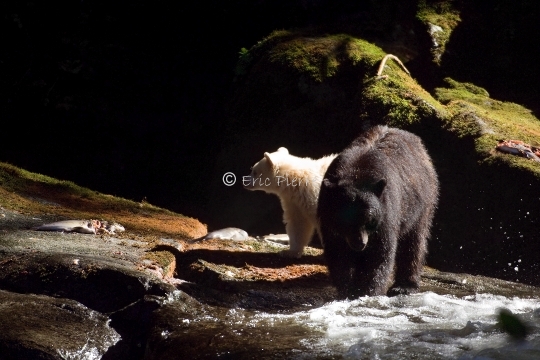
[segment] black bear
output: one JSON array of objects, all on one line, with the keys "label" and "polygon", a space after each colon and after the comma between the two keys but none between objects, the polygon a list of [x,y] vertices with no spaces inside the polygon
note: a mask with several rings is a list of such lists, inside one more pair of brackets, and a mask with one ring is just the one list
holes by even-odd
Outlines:
[{"label": "black bear", "polygon": [[336,286],[340,298],[363,296],[409,294],[418,291],[421,271],[427,251],[427,241],[438,200],[439,187],[438,179],[431,160],[420,138],[409,132],[385,126],[375,126],[354,140],[330,165],[325,174],[319,196],[317,213],[325,257],[332,282]]}]

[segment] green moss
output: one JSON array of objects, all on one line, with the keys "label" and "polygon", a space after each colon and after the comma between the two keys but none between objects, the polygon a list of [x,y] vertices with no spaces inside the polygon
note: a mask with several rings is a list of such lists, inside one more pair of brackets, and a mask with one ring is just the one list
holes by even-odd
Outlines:
[{"label": "green moss", "polygon": [[475,139],[475,146],[477,151],[480,155],[484,155],[480,162],[480,164],[496,167],[509,168],[530,173],[540,180],[540,163],[527,159],[523,157],[502,153],[495,150],[494,146],[499,138],[493,135],[485,135]]},{"label": "green moss", "polygon": [[274,47],[268,50],[270,62],[278,63],[287,68],[294,68],[298,73],[306,74],[317,82],[323,82],[337,73],[342,65],[353,66],[363,81],[364,90],[359,101],[366,104],[365,117],[376,118],[381,122],[394,126],[403,127],[417,122],[427,115],[431,115],[435,112],[444,113],[443,107],[436,101],[422,88],[392,59],[388,59],[383,73],[386,77],[378,80],[375,76],[379,64],[386,54],[382,49],[366,41],[345,34],[310,36],[302,33],[298,34],[288,32],[273,36],[282,37],[283,41],[276,43],[274,38]]},{"label": "green moss", "polygon": [[368,42],[344,34],[326,35],[311,34],[308,30],[294,32],[286,31],[273,32],[269,37],[258,43],[249,52],[254,54],[261,53],[268,49],[267,55],[271,63],[277,63],[307,75],[316,81],[321,82],[325,79],[334,76],[342,64],[351,63],[354,67],[360,63],[371,67],[376,61],[384,56],[384,52],[376,46]]},{"label": "green moss", "polygon": [[437,88],[435,92],[437,98],[442,104],[447,104],[451,101],[459,99],[460,100],[465,100],[469,102],[481,105],[488,100],[485,98],[489,98],[489,93],[484,89],[473,84],[469,83],[461,83],[454,80],[450,78],[445,78],[444,81],[450,86],[446,88]]},{"label": "green moss", "polygon": [[165,270],[169,270],[168,269],[175,261],[175,256],[171,253],[168,251],[150,251],[152,252],[147,252],[144,257],[144,259],[147,259],[154,262],[156,264]]},{"label": "green moss", "polygon": [[447,77],[445,80],[449,87],[435,89],[436,97],[444,104],[452,115],[446,123],[447,129],[461,138],[466,137],[473,137],[475,142],[475,149],[481,157],[484,164],[491,165],[500,165],[504,163],[510,167],[530,171],[537,176],[540,176],[540,165],[536,162],[513,155],[503,154],[495,150],[498,140],[504,139],[508,140],[512,139],[519,140],[534,146],[540,146],[540,121],[532,115],[531,111],[515,103],[498,101],[490,98],[487,91],[470,83],[460,83]]},{"label": "green moss", "polygon": [[420,122],[427,118],[445,118],[447,115],[444,107],[438,102],[427,92],[412,78],[407,74],[397,65],[390,61],[386,63],[389,69],[384,71],[386,78],[366,77],[362,94],[362,100],[365,104],[366,111],[365,116],[373,119],[378,119],[379,122],[392,126],[403,128]]},{"label": "green moss", "polygon": [[251,63],[253,58],[251,54],[248,49],[244,48],[240,48],[242,49],[239,52],[239,56],[237,64],[235,70],[235,75],[238,76],[242,76],[247,74],[247,70],[249,67]]},{"label": "green moss", "polygon": [[406,99],[402,96],[404,91],[403,84],[393,79],[388,79],[378,80],[371,85],[367,87],[363,94],[367,101],[372,105],[373,111],[366,115],[370,117],[380,118],[385,123],[392,126],[399,126],[399,124],[411,124],[417,122],[419,118],[414,106]]},{"label": "green moss", "polygon": [[[464,114],[469,113],[473,114],[484,123],[490,131],[483,131],[483,133],[491,133],[499,139],[516,139],[521,140],[534,146],[540,146],[540,121],[532,115],[531,111],[516,103],[498,101],[490,98],[488,92],[481,88],[467,83],[460,83],[448,78],[444,80],[449,84],[450,88],[438,88],[435,92],[436,96],[452,113],[454,119],[458,120],[453,126],[460,129],[456,130],[465,134],[478,135],[476,130],[468,131],[458,124]],[[467,126],[466,122],[462,122],[462,125]]]},{"label": "green moss", "polygon": [[493,131],[486,124],[483,119],[476,115],[476,111],[465,102],[459,101],[452,104],[451,108],[453,111],[452,117],[445,122],[444,127],[459,138],[464,138],[472,136],[475,137],[483,134],[484,133],[490,133]]},{"label": "green moss", "polygon": [[382,49],[373,44],[346,34],[325,34],[317,33],[312,30],[276,31],[248,50],[252,57],[250,77],[252,81],[246,86],[243,93],[244,97],[236,107],[239,115],[246,118],[247,126],[262,126],[253,122],[254,118],[274,124],[276,119],[290,116],[296,122],[314,122],[320,114],[330,114],[332,120],[326,115],[324,119],[320,119],[320,123],[342,121],[354,132],[361,126],[357,123],[382,123],[398,127],[406,127],[420,122],[427,118],[439,118],[447,116],[445,108],[428,93],[392,58],[387,61],[381,79],[376,76],[381,61],[386,54]]},{"label": "green moss", "polygon": [[432,51],[435,63],[440,63],[440,59],[445,50],[445,46],[450,38],[452,32],[461,21],[460,14],[458,10],[454,8],[453,1],[440,1],[427,3],[425,0],[419,2],[417,14],[417,19],[418,19],[427,26],[431,36],[438,46],[433,46]]},{"label": "green moss", "polygon": [[452,0],[444,1],[430,2],[429,4],[424,0],[418,2],[417,19],[425,23],[429,22],[436,25],[440,26],[444,29],[452,30],[459,24],[461,20],[459,11],[454,6]]},{"label": "green moss", "polygon": [[[32,195],[32,191],[37,183],[41,189],[46,188],[49,195],[56,194],[62,194],[62,196],[69,196],[84,199],[98,199],[105,209],[123,209],[138,213],[143,203],[133,201],[105,194],[77,185],[71,181],[59,180],[42,174],[30,172],[7,163],[0,162],[0,187],[9,191]],[[144,209],[149,212],[166,213],[173,213],[169,211],[144,202]]]},{"label": "green moss", "polygon": [[248,240],[244,242],[247,245],[252,247],[255,252],[262,252],[264,249],[265,248],[263,243],[261,241],[253,240]]},{"label": "green moss", "polygon": [[252,248],[254,252],[261,253],[277,253],[283,250],[283,246],[279,244],[270,242],[270,241],[251,240],[247,240],[241,243]]},{"label": "green moss", "polygon": [[70,189],[76,189],[80,195],[88,196],[92,191],[85,188],[80,188],[72,182],[60,180],[40,174],[27,171],[7,163],[0,163],[0,182],[3,186],[12,190],[16,190],[22,187],[29,182],[37,182],[46,184],[64,189],[72,188]]}]

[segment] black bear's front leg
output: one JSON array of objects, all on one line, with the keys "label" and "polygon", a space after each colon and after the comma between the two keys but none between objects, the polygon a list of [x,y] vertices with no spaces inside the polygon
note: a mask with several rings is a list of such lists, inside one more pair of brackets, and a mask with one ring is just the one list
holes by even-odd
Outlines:
[{"label": "black bear's front leg", "polygon": [[355,263],[355,269],[352,278],[352,285],[355,297],[368,295],[371,296],[386,295],[389,286],[391,281],[394,265],[396,250],[395,242],[391,242],[385,244],[378,241],[371,241],[366,249],[358,254]]},{"label": "black bear's front leg", "polygon": [[344,239],[336,236],[323,236],[324,248],[324,254],[330,277],[333,284],[337,290],[339,299],[345,299],[350,296],[351,290],[351,276],[354,266],[354,252],[349,248]]},{"label": "black bear's front leg", "polygon": [[389,291],[389,296],[414,294],[419,291],[422,269],[427,251],[427,233],[428,226],[423,227],[424,231],[415,229],[401,239],[398,254],[396,260],[396,273],[394,285]]}]

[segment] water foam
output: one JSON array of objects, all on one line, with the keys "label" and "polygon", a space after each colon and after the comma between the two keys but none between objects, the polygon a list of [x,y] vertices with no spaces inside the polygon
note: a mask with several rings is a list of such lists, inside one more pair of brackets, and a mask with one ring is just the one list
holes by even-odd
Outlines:
[{"label": "water foam", "polygon": [[[313,310],[287,315],[280,315],[259,313],[249,322],[271,328],[275,326],[301,325],[310,329],[310,335],[303,340],[303,344],[311,348],[320,349],[321,353],[339,355],[349,359],[405,359],[409,358],[422,359],[505,359],[509,358],[532,359],[540,359],[540,299],[511,298],[488,294],[479,294],[460,298],[448,295],[440,295],[430,292],[413,295],[388,298],[384,296],[362,298],[352,301],[335,301]],[[524,342],[515,343],[497,326],[497,316],[499,308],[506,308],[521,317],[531,328],[531,333]]]}]

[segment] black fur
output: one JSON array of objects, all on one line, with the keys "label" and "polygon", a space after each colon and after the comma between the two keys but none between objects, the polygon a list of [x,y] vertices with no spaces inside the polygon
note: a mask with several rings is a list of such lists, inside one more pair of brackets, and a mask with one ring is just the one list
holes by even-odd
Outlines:
[{"label": "black fur", "polygon": [[318,215],[325,256],[331,278],[341,298],[352,298],[365,295],[385,295],[390,287],[389,295],[414,293],[419,287],[421,270],[427,253],[427,242],[435,209],[438,201],[438,179],[430,158],[420,138],[409,132],[384,126],[376,126],[353,141],[330,165],[323,180],[318,201]]}]

